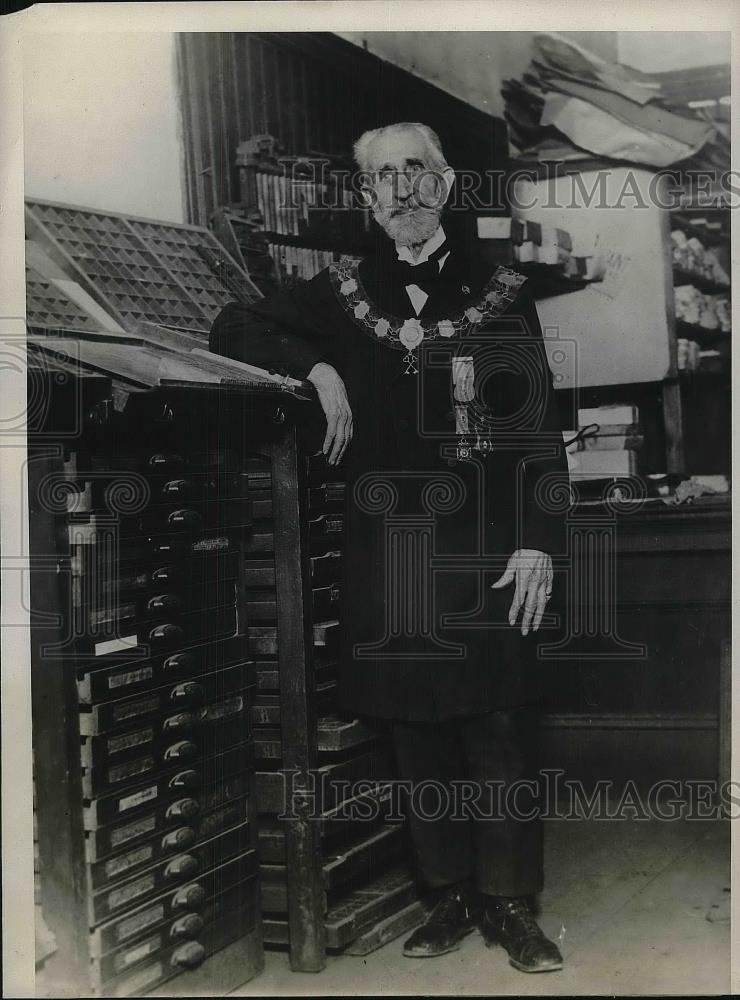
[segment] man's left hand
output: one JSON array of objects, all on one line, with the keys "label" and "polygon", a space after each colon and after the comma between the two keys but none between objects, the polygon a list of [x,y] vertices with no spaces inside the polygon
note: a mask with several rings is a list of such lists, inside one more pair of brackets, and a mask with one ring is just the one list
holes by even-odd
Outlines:
[{"label": "man's left hand", "polygon": [[523,606],[521,629],[522,636],[527,636],[531,623],[533,631],[537,631],[542,620],[546,605],[552,594],[553,570],[551,557],[543,551],[531,549],[518,549],[510,556],[505,572],[496,582],[491,585],[492,589],[500,589],[515,581],[515,592],[509,613],[509,625],[515,625],[520,610]]}]

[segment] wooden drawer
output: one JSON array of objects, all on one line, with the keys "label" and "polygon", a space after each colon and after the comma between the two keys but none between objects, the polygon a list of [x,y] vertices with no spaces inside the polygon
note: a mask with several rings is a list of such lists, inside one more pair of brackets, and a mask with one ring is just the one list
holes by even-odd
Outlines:
[{"label": "wooden drawer", "polygon": [[[248,626],[247,631],[250,655],[257,657],[264,656],[278,656],[277,628],[273,626]],[[315,623],[313,627],[313,639],[315,647],[325,647],[336,641],[338,634],[339,622],[335,620],[324,622]]]},{"label": "wooden drawer", "polygon": [[[379,877],[367,885],[350,893],[331,907],[324,917],[327,947],[334,949],[343,948],[369,927],[413,902],[418,895],[413,875],[404,867],[399,867]],[[289,944],[287,919],[270,917],[263,921],[263,933],[265,942],[271,944]]]},{"label": "wooden drawer", "polygon": [[[96,669],[92,665],[83,667],[78,676],[77,689],[80,702],[86,705],[101,701],[120,699],[122,695],[130,695],[157,690],[162,695],[160,688],[189,678],[199,678],[234,664],[243,664],[249,658],[247,637],[243,636],[234,636],[212,643],[203,644],[181,652],[145,659],[133,659]],[[84,732],[101,731],[96,720],[93,724],[85,723]],[[145,705],[142,712],[132,712],[140,717],[149,713]],[[172,699],[173,704],[182,704],[178,696]],[[159,703],[155,711],[165,706]],[[168,686],[167,691],[173,690]]]},{"label": "wooden drawer", "polygon": [[187,825],[176,826],[112,856],[95,862],[90,866],[89,875],[91,887],[95,892],[130,877],[167,858],[190,851],[204,842],[218,835],[243,824],[247,821],[248,798],[230,804]]},{"label": "wooden drawer", "polygon": [[219,786],[227,779],[248,773],[253,766],[253,744],[246,742],[210,759],[202,759],[189,766],[176,766],[158,772],[134,787],[130,787],[86,801],[83,810],[84,828],[89,831],[126,818],[150,812],[159,805],[190,797],[192,792]]},{"label": "wooden drawer", "polygon": [[212,503],[180,502],[164,503],[150,506],[140,513],[133,515],[121,515],[117,521],[122,535],[136,535],[147,532],[182,532],[188,534],[219,531],[224,529],[250,524],[252,519],[249,501],[242,498],[231,498]]},{"label": "wooden drawer", "polygon": [[[219,751],[246,739],[250,726],[251,689],[244,689],[228,694],[221,694],[217,700],[196,708],[165,714],[135,727],[81,738],[80,757],[83,768],[102,773],[125,763],[138,760],[145,755],[153,755],[157,764],[174,760],[189,761],[204,754],[210,755],[218,743]],[[185,681],[185,686],[193,684]]]},{"label": "wooden drawer", "polygon": [[162,860],[142,873],[92,894],[88,903],[88,913],[91,927],[125,912],[172,887],[193,881],[201,874],[250,849],[251,831],[248,822],[195,846],[187,851]]},{"label": "wooden drawer", "polygon": [[205,789],[190,789],[176,797],[167,799],[148,811],[138,814],[132,818],[113,823],[87,833],[85,840],[85,853],[87,862],[91,864],[109,857],[117,852],[126,851],[138,844],[176,828],[187,826],[194,827],[198,836],[216,833],[220,825],[223,829],[234,809],[246,808],[246,800],[249,794],[249,781],[246,772],[230,778],[222,779]]},{"label": "wooden drawer", "polygon": [[[332,544],[336,547],[337,540],[341,538],[344,528],[344,519],[342,514],[323,514],[308,521],[309,541],[312,546],[320,546]],[[274,538],[271,520],[254,521],[251,533],[245,543],[245,552],[258,554],[274,552]]]},{"label": "wooden drawer", "polygon": [[[252,932],[253,922],[250,910],[245,909],[236,916],[228,915],[207,925],[196,940],[182,942],[159,949],[152,947],[152,954],[143,958],[135,970],[126,972],[99,985],[101,995],[115,997],[140,996],[144,990],[148,992],[187,970],[196,969],[209,957],[232,942]],[[245,966],[245,976],[253,975],[254,971]],[[177,990],[186,988],[184,982]],[[202,987],[195,995],[201,995]],[[139,956],[143,954],[142,947]]]},{"label": "wooden drawer", "polygon": [[[204,590],[222,582],[237,580],[239,575],[239,559],[234,551],[219,557],[210,559],[193,559],[187,562],[163,562],[144,568],[125,563],[122,571],[113,577],[104,572],[96,575],[104,577],[95,583],[96,593],[108,597],[122,595],[140,595],[148,599],[163,591],[170,591],[187,597],[191,594],[205,596]],[[87,568],[82,559],[76,559],[73,570],[74,575],[83,575]],[[96,572],[97,567],[89,567]]]},{"label": "wooden drawer", "polygon": [[[277,598],[274,590],[249,590],[246,595],[246,613],[248,621],[256,623],[261,622],[274,622],[277,618]],[[312,612],[314,620],[324,620],[336,617],[338,613],[340,597],[340,588],[338,584],[324,587],[315,587],[312,591]]]},{"label": "wooden drawer", "polygon": [[174,890],[170,890],[135,908],[126,915],[117,917],[100,925],[91,933],[90,950],[93,957],[98,958],[144,937],[163,922],[171,922],[187,914],[202,913],[210,902],[225,892],[241,894],[241,886],[246,882],[252,883],[257,872],[257,851],[252,849]]},{"label": "wooden drawer", "polygon": [[[309,564],[312,581],[315,587],[325,586],[335,584],[341,579],[342,569],[342,554],[340,550],[331,550],[320,555],[314,556],[309,559]],[[248,588],[266,589],[275,587],[275,570],[274,559],[248,559],[245,563],[245,583]]]},{"label": "wooden drawer", "polygon": [[96,598],[96,604],[78,609],[84,625],[93,635],[102,630],[116,632],[136,628],[147,623],[157,623],[162,621],[200,613],[234,605],[237,599],[236,582],[232,580],[216,580],[201,588],[181,588],[177,589],[151,588],[150,593],[131,593],[119,596],[116,603],[101,602]]},{"label": "wooden drawer", "polygon": [[236,606],[173,616],[162,612],[159,618],[144,622],[124,620],[113,631],[104,630],[84,635],[75,641],[77,655],[97,660],[102,664],[119,663],[124,659],[130,659],[135,647],[144,647],[144,658],[155,657],[160,653],[188,651],[192,646],[233,636],[237,629],[237,615]]},{"label": "wooden drawer", "polygon": [[123,572],[138,573],[143,567],[155,569],[158,565],[176,563],[182,567],[188,575],[193,574],[202,575],[208,571],[200,562],[213,560],[217,563],[229,554],[237,552],[239,547],[234,536],[235,532],[223,532],[213,531],[199,534],[194,536],[183,532],[177,533],[154,533],[146,532],[139,536],[123,537],[119,539],[119,559]]}]

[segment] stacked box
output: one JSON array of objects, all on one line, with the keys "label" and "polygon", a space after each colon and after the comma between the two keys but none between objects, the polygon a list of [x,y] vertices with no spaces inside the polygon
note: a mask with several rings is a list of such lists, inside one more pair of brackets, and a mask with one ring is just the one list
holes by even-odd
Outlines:
[{"label": "stacked box", "polygon": [[638,455],[643,443],[643,436],[639,428],[639,418],[637,407],[629,405],[579,409],[579,427],[577,431],[564,431],[563,436],[566,447],[570,478],[575,481],[606,479],[635,476],[639,472]]},{"label": "stacked box", "polygon": [[[322,460],[309,470],[307,519],[308,557],[311,584],[314,690],[308,693],[318,722],[310,750],[318,765],[312,789],[322,848],[315,860],[322,888],[315,919],[323,921],[327,949],[341,949],[383,919],[415,902],[416,893],[409,867],[399,866],[406,856],[406,834],[401,823],[386,821],[393,801],[381,781],[390,776],[390,755],[384,741],[365,721],[343,717],[337,710],[335,688],[345,489]],[[256,660],[258,688],[252,715],[258,771],[257,777],[263,912],[266,943],[288,944],[291,918],[288,879],[311,878],[314,873],[287,871],[286,822],[279,817],[291,811],[291,785],[283,771],[283,702],[280,683],[282,672],[292,668],[281,659],[277,635],[278,612],[272,515],[272,484],[269,467],[256,462],[250,477],[254,521],[245,561],[251,654]],[[354,781],[371,785],[353,794]]]}]

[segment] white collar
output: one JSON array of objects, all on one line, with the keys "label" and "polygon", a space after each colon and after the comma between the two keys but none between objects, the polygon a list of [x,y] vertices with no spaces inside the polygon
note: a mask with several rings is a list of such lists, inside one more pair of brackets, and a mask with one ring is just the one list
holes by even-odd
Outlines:
[{"label": "white collar", "polygon": [[436,232],[425,242],[418,257],[414,258],[408,246],[396,246],[397,255],[399,260],[404,261],[413,266],[426,262],[434,251],[438,249],[446,241],[446,235],[442,226],[440,225]]}]

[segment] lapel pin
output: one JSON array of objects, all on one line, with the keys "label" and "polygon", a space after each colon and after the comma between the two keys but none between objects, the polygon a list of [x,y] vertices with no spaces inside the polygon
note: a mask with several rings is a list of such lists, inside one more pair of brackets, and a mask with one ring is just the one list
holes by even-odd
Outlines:
[{"label": "lapel pin", "polygon": [[466,294],[470,294],[470,290],[469,286],[465,285],[461,285],[461,290]]}]

